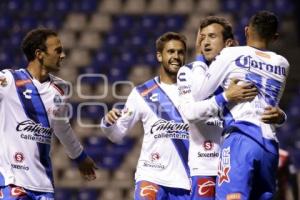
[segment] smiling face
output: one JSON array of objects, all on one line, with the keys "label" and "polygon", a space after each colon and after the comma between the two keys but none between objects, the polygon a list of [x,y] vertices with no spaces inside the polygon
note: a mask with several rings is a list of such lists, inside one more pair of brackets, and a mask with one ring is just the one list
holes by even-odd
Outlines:
[{"label": "smiling face", "polygon": [[59,71],[60,66],[62,61],[65,57],[61,43],[58,37],[54,36],[51,36],[47,38],[46,43],[46,49],[47,50],[43,51],[43,55],[41,61],[41,62],[43,65],[49,72],[54,71]]},{"label": "smiling face", "polygon": [[226,45],[226,44],[223,37],[223,33],[222,33],[224,29],[223,28],[220,24],[214,23],[213,23],[201,29],[200,34],[200,47],[202,52],[204,56],[207,61],[212,61]]},{"label": "smiling face", "polygon": [[171,40],[167,42],[166,42],[162,51],[163,52],[157,52],[157,58],[158,60],[161,64],[166,74],[170,75],[174,75],[176,76],[180,68],[185,62],[185,57],[186,51],[185,46],[183,42],[179,40]]}]

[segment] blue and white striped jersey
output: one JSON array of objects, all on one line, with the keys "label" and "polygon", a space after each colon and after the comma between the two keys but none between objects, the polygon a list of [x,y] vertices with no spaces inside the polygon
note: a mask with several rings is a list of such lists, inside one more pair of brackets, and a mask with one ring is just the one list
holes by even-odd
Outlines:
[{"label": "blue and white striped jersey", "polygon": [[54,116],[61,116],[59,112],[64,112],[62,107],[64,100],[63,91],[56,84],[57,80],[62,84],[62,80],[50,75],[49,81],[41,83],[37,80],[31,77],[27,70],[22,69],[17,71],[9,70],[4,70],[0,72],[0,139],[0,186],[12,184],[23,187],[30,190],[45,192],[53,192],[53,179],[51,161],[49,155],[52,136],[55,134],[65,147],[68,153],[71,158],[76,158],[83,152],[83,148],[75,137],[68,121],[69,120],[60,120]]},{"label": "blue and white striped jersey", "polygon": [[289,63],[284,57],[270,51],[264,51],[248,46],[243,46],[239,47],[232,47],[224,48],[211,64],[207,71],[202,84],[199,88],[199,93],[203,99],[211,95],[218,90],[226,89],[228,86],[232,78],[237,78],[243,81],[253,83],[258,89],[259,93],[254,100],[250,102],[246,102],[235,104],[230,104],[225,107],[223,111],[223,117],[225,121],[224,127],[236,127],[238,128],[248,135],[264,145],[264,139],[276,140],[275,128],[274,125],[264,124],[260,119],[265,107],[269,105],[274,106],[278,105],[284,89],[289,68]]},{"label": "blue and white striped jersey", "polygon": [[208,67],[203,61],[195,61],[180,68],[177,78],[177,81],[180,99],[180,105],[179,109],[190,123],[190,137],[189,160],[189,164],[191,176],[217,176],[218,164],[220,153],[220,142],[222,130],[222,122],[218,116],[220,110],[221,110],[225,100],[222,92],[213,98],[215,106],[209,110],[202,105],[205,101],[199,92],[200,87],[203,82]]},{"label": "blue and white striped jersey", "polygon": [[[135,176],[136,181],[146,180],[160,185],[175,188],[190,189],[189,170],[188,163],[189,135],[189,126],[178,110],[179,100],[178,89],[176,84],[170,84],[161,83],[157,77],[133,89],[127,100],[126,104],[121,116],[114,125],[107,127],[102,120],[101,127],[103,131],[111,140],[116,142],[121,140],[130,130],[137,121],[142,121],[144,130],[142,147]],[[203,103],[203,107],[208,109],[207,115],[210,115],[210,111],[215,112],[214,109],[217,109],[214,99],[209,99]]]}]

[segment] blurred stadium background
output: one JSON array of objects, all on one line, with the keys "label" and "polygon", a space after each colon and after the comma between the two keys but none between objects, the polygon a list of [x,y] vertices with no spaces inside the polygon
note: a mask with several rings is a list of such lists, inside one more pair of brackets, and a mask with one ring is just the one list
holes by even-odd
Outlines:
[{"label": "blurred stadium background", "polygon": [[[158,36],[167,31],[176,31],[185,34],[188,39],[188,62],[193,60],[195,39],[200,20],[207,15],[216,15],[223,16],[230,20],[234,27],[234,32],[241,45],[245,44],[244,28],[250,16],[255,12],[262,9],[267,9],[276,13],[280,20],[280,39],[271,48],[288,58],[291,68],[285,92],[280,106],[288,113],[288,121],[279,131],[281,147],[289,152],[291,164],[286,169],[293,174],[299,173],[300,165],[300,127],[299,123],[300,113],[299,99],[300,91],[300,51],[299,29],[300,25],[299,4],[298,0],[151,0],[0,0],[0,69],[26,67],[26,62],[20,49],[21,40],[28,30],[41,26],[52,28],[58,31],[67,55],[62,68],[58,76],[70,82],[72,86],[72,95],[70,99],[74,113],[71,122],[78,136],[85,146],[87,153],[96,160],[99,167],[97,171],[98,180],[91,182],[83,182],[74,164],[67,157],[62,147],[58,142],[54,140],[53,153],[53,165],[55,170],[56,200],[133,200],[135,166],[139,155],[143,133],[140,123],[131,131],[122,144],[113,144],[105,138],[98,126],[104,111],[98,103],[103,103],[111,108],[114,103],[124,101],[123,97],[128,95],[132,87],[125,83],[113,84],[117,81],[129,80],[135,85],[143,82],[156,74],[158,66],[155,56],[155,41]],[[107,84],[98,77],[83,77],[79,82],[77,78],[80,74],[105,74],[108,78]],[[286,200],[297,200],[292,197],[292,187],[288,187]],[[107,88],[107,95],[102,96]],[[113,91],[120,96],[113,95]],[[101,98],[94,98],[97,94]],[[285,180],[290,179],[284,175]],[[296,180],[291,179],[291,183]]]}]

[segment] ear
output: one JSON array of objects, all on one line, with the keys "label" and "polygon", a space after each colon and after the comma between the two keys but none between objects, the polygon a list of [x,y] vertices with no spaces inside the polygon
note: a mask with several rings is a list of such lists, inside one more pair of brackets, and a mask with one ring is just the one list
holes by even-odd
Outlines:
[{"label": "ear", "polygon": [[35,51],[35,58],[39,59],[39,60],[43,58],[43,56],[44,52],[39,49],[38,49],[36,50]]},{"label": "ear", "polygon": [[279,37],[279,33],[275,33],[273,37],[273,41],[276,41]]},{"label": "ear", "polygon": [[245,37],[248,38],[249,32],[248,34],[249,30],[249,26],[246,26],[244,30],[245,30]]},{"label": "ear", "polygon": [[156,56],[159,63],[163,62],[162,61],[162,56],[161,52],[156,52]]},{"label": "ear", "polygon": [[238,41],[230,38],[226,40],[225,43],[225,47],[229,47],[238,46],[239,45]]}]

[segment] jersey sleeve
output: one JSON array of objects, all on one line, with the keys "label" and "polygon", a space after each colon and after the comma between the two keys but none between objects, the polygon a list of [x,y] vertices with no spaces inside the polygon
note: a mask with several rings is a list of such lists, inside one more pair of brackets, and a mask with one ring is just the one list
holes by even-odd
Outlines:
[{"label": "jersey sleeve", "polygon": [[0,72],[0,100],[4,98],[7,93],[9,92],[10,88],[13,83],[13,79],[11,75],[12,74],[7,71],[9,70],[3,70],[1,71]]},{"label": "jersey sleeve", "polygon": [[68,120],[55,119],[53,123],[53,129],[56,135],[59,140],[63,145],[66,150],[67,153],[71,159],[75,159],[79,157],[82,153],[83,152],[83,148],[76,136]]},{"label": "jersey sleeve", "polygon": [[51,125],[53,129],[56,136],[62,144],[64,147],[68,155],[71,159],[76,159],[82,155],[83,151],[83,147],[76,136],[70,124],[68,116],[69,111],[69,107],[67,103],[65,101],[64,96],[61,96],[63,100],[63,101],[58,107],[55,111],[51,118],[52,125]]},{"label": "jersey sleeve", "polygon": [[184,116],[188,121],[192,122],[199,121],[203,121],[215,116],[217,116],[220,109],[227,102],[222,93],[218,95],[205,100],[198,99],[199,95],[197,90],[197,86],[201,84],[203,76],[204,76],[205,72],[202,68],[196,66],[193,70],[188,67],[184,66],[179,70],[177,78],[177,82],[180,100],[178,109]]},{"label": "jersey sleeve", "polygon": [[136,90],[137,89],[133,89],[128,98],[125,104],[124,109],[122,109],[121,113],[121,117],[119,118],[115,124],[111,125],[106,124],[104,118],[102,118],[101,122],[100,127],[103,132],[111,141],[116,142],[116,143],[121,142],[124,137],[133,126],[139,121],[141,117],[140,110],[142,105],[141,104],[141,97]]},{"label": "jersey sleeve", "polygon": [[[280,66],[284,66],[285,72],[285,76],[288,77],[289,71],[289,67],[290,67],[289,63],[286,58],[285,58],[282,56],[280,56]],[[284,79],[284,82],[281,87],[280,90],[278,97],[279,101],[281,99],[285,88],[287,79]]]}]

